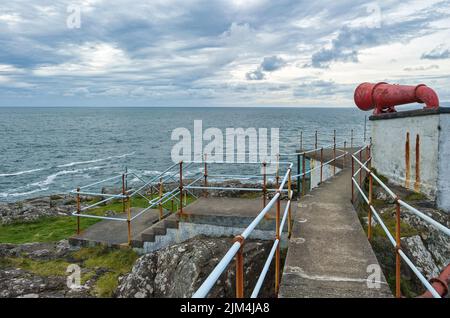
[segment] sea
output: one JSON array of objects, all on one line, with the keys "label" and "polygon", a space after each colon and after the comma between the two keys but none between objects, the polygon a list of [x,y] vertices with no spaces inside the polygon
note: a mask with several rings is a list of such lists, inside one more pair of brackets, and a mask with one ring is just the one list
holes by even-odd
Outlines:
[{"label": "sea", "polygon": [[[158,175],[175,162],[171,153],[180,140],[172,137],[174,131],[189,131],[194,137],[194,121],[201,121],[203,132],[210,128],[215,128],[223,134],[224,152],[228,152],[225,145],[227,129],[254,129],[259,133],[261,128],[267,128],[268,148],[270,153],[271,129],[278,129],[279,153],[287,155],[281,161],[295,161],[295,157],[288,157],[299,149],[301,144],[306,149],[313,147],[317,130],[319,146],[332,143],[335,129],[338,142],[346,141],[349,146],[352,129],[355,143],[364,141],[365,131],[370,131],[366,113],[353,108],[291,108],[275,107],[271,108],[203,107],[138,108],[132,107],[116,108],[110,107],[86,108],[78,107],[68,108],[2,107],[0,113],[0,201],[11,202],[52,194],[61,193],[120,174],[127,170],[133,177],[128,182],[138,184]],[[237,163],[221,164],[210,164],[208,173],[212,176],[226,174],[253,175],[260,171],[260,164]],[[193,164],[182,172],[185,178],[194,177],[202,173],[203,165]],[[209,142],[203,140],[203,147]]]}]

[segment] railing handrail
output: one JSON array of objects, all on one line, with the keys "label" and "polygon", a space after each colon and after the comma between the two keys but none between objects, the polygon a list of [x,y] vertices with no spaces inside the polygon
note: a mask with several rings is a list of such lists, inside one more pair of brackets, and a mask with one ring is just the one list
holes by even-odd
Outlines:
[{"label": "railing handrail", "polygon": [[[371,227],[370,214],[373,214],[387,236],[389,240],[396,250],[396,252],[407,264],[430,293],[436,298],[441,298],[440,294],[435,289],[414,264],[402,250],[400,242],[400,226],[399,222],[400,218],[400,206],[404,207],[410,212],[450,237],[450,229],[446,227],[438,222],[399,198],[383,181],[378,178],[372,170],[367,167],[367,166],[372,160],[371,154],[364,163],[356,157],[357,154],[361,154],[364,149],[368,149],[370,152],[370,145],[367,145],[352,154],[352,161],[356,163],[361,167],[351,175],[352,183],[357,189],[363,199],[369,207],[369,235],[370,240]],[[370,176],[370,180],[375,179],[380,186],[391,196],[397,206],[396,234],[396,238],[394,238],[385,224],[372,204],[371,199],[367,197],[357,180],[355,179],[357,175],[362,173],[363,169]],[[396,296],[400,297],[400,258],[396,258]],[[371,183],[369,193],[372,191],[372,185]],[[352,201],[353,199],[353,189],[352,191]]]}]

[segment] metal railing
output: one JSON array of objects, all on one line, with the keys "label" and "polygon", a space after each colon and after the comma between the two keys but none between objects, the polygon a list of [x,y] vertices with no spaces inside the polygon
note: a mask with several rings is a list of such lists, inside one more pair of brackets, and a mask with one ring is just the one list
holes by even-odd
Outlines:
[{"label": "metal railing", "polygon": [[[389,240],[395,249],[396,261],[395,297],[401,297],[401,260],[402,258],[429,292],[436,298],[441,298],[440,294],[436,291],[430,283],[402,250],[401,241],[401,205],[410,212],[446,235],[450,237],[450,229],[441,224],[399,198],[372,170],[371,165],[372,160],[371,151],[371,143],[362,148],[352,154],[352,175],[351,179],[352,189],[352,203],[356,202],[354,189],[355,187],[368,206],[368,239],[371,240],[372,236],[372,215],[376,218]],[[375,180],[389,195],[393,199],[396,206],[395,239],[392,235],[373,205],[373,180]],[[363,172],[368,176],[368,194],[366,195],[362,188],[363,186]],[[355,172],[355,162],[359,167]],[[363,163],[363,152],[365,152],[365,160]],[[359,175],[359,180],[356,179]]]}]

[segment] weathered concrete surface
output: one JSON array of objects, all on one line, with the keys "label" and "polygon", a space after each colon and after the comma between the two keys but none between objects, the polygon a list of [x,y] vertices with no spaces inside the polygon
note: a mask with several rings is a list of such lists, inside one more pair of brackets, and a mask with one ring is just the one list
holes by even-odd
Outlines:
[{"label": "weathered concrete surface", "polygon": [[[334,164],[339,168],[341,169],[344,167],[350,167],[351,163],[351,159],[350,155],[335,160]],[[324,149],[323,152],[323,162],[327,162],[334,158],[334,153],[333,149]],[[320,162],[321,156],[321,152],[319,149],[318,151],[309,153],[304,156],[308,159],[312,159],[316,161]],[[338,157],[343,154],[344,150],[350,153],[353,153],[360,149],[358,148],[343,148],[339,147],[336,151],[336,157]]]},{"label": "weathered concrete surface", "polygon": [[[127,222],[120,221],[104,220],[93,225],[88,228],[79,235],[76,235],[68,240],[73,244],[85,244],[91,242],[95,243],[96,242],[103,243],[107,245],[117,245],[126,244],[128,240],[128,235]],[[151,209],[132,221],[131,232],[133,240],[140,240],[140,234],[159,220],[159,210],[155,209]],[[132,208],[132,217],[143,210],[140,208]],[[114,217],[121,218],[126,218],[126,214],[119,214]]]},{"label": "weathered concrete surface", "polygon": [[[450,108],[441,108],[434,110],[420,110],[401,112],[369,117],[372,121],[372,137],[373,145],[372,149],[373,159],[372,165],[376,168],[378,172],[388,177],[393,182],[415,191],[422,192],[437,202],[437,206],[446,212],[450,212],[450,167],[449,161],[450,149]],[[409,135],[409,165],[407,165],[405,144],[407,132]],[[419,151],[416,150],[416,139],[419,135]],[[416,162],[416,154],[419,154],[419,163]]]},{"label": "weathered concrete surface", "polygon": [[378,262],[350,201],[351,194],[350,171],[345,169],[335,177],[327,181],[300,200],[298,209],[294,215],[294,223],[281,282],[279,297],[391,297],[392,295],[380,268],[379,284],[380,288],[368,288],[367,281],[371,281],[367,270],[369,265],[379,266]]},{"label": "weathered concrete surface", "polygon": [[[235,198],[224,198],[208,197],[206,198],[200,198],[188,206],[183,209],[183,213],[190,215],[221,216],[251,217],[254,217],[258,215],[264,207],[262,198],[251,199]],[[276,214],[276,205],[275,203],[267,215],[269,219],[275,218]],[[286,201],[282,201],[280,215],[284,212]],[[268,204],[269,200],[268,198],[265,203]]]}]

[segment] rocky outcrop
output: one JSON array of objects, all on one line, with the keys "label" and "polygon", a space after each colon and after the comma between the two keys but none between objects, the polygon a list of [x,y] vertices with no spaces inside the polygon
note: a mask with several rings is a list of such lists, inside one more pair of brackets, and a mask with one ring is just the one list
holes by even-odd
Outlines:
[{"label": "rocky outcrop", "polygon": [[25,257],[38,260],[45,260],[61,258],[66,256],[71,250],[68,240],[63,240],[53,243],[29,243],[17,245],[15,244],[0,244],[0,257]]},{"label": "rocky outcrop", "polygon": [[[116,293],[117,297],[145,298],[162,297],[190,297],[198,288],[211,272],[232,244],[232,240],[228,238],[218,238],[196,237],[183,243],[171,246],[143,256],[137,260],[132,270],[128,275],[121,277],[118,289]],[[251,292],[267,257],[271,247],[271,242],[265,241],[249,241],[244,245],[245,277],[244,286],[247,297]],[[234,262],[231,262],[209,294],[208,297],[235,297],[235,269]],[[261,292],[261,297],[273,297],[273,272],[268,274]]]},{"label": "rocky outcrop", "polygon": [[[0,225],[10,224],[16,222],[32,222],[44,217],[63,216],[68,215],[76,209],[76,201],[74,196],[66,195],[52,195],[50,196],[40,197],[12,203],[0,203]],[[93,198],[86,197],[82,197],[80,201],[84,202]]]},{"label": "rocky outcrop", "polygon": [[440,272],[438,268],[435,264],[430,252],[427,249],[423,243],[421,237],[418,235],[413,236],[401,238],[402,249],[405,253],[417,267],[422,274],[428,279],[439,276]]}]

